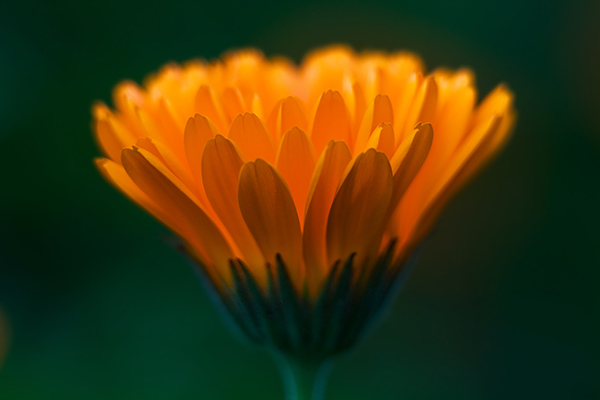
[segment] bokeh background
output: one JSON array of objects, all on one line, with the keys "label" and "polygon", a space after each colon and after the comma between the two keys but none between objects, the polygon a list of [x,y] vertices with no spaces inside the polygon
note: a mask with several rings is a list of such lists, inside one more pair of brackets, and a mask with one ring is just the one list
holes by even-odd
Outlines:
[{"label": "bokeh background", "polygon": [[599,1],[470,0],[464,2],[397,0],[295,2],[173,1],[168,2],[107,0],[97,2],[10,0],[0,4],[0,305],[8,323],[12,343],[0,374],[0,398],[10,400],[91,399],[262,399],[282,399],[278,373],[267,355],[241,343],[227,332],[185,260],[164,243],[167,231],[101,179],[91,161],[99,153],[91,134],[90,105],[98,99],[110,103],[113,85],[125,78],[139,82],[166,62],[215,57],[230,49],[256,45],[268,55],[284,54],[299,62],[307,50],[334,42],[348,43],[358,49],[409,50],[419,53],[430,69],[440,66],[474,68],[481,96],[503,81],[515,92],[519,119],[514,136],[507,149],[448,207],[406,286],[381,323],[353,352],[339,361],[332,374],[326,399],[600,399],[600,249],[600,121]]}]

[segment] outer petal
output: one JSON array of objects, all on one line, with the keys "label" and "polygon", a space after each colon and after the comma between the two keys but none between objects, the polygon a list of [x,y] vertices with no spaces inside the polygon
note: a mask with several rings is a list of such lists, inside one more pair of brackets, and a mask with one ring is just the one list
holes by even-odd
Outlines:
[{"label": "outer petal", "polygon": [[149,138],[141,138],[136,141],[136,146],[140,148],[148,151],[160,159],[163,163],[173,174],[179,178],[186,187],[188,189],[195,194],[204,205],[208,203],[203,201],[200,195],[196,184],[188,166],[185,158],[177,157],[168,147],[157,141]]},{"label": "outer petal", "polygon": [[320,281],[326,274],[330,266],[327,261],[326,252],[326,236],[327,218],[338,186],[344,172],[352,157],[349,149],[345,142],[335,142],[331,141],[321,156],[314,171],[308,196],[303,236],[303,252],[306,265],[310,290],[317,290]]},{"label": "outer petal", "polygon": [[406,222],[402,224],[402,241],[418,241],[429,231],[441,209],[456,191],[455,183],[457,178],[463,170],[469,166],[474,158],[477,159],[478,152],[486,148],[488,143],[492,141],[501,123],[501,118],[494,117],[479,125],[456,152],[440,177],[433,183],[425,201],[414,204],[405,212]]},{"label": "outer petal", "polygon": [[433,141],[433,130],[431,124],[418,125],[413,135],[404,141],[398,149],[390,161],[392,170],[394,175],[394,188],[392,198],[390,202],[390,210],[389,214],[394,211],[410,184],[411,184],[427,158]]},{"label": "outer petal", "polygon": [[316,155],[312,143],[304,131],[295,127],[286,132],[281,141],[277,156],[276,167],[287,183],[295,203],[301,226],[304,220],[304,215],[307,196],[313,172],[316,162]]},{"label": "outer petal", "polygon": [[137,150],[125,149],[122,154],[123,165],[128,174],[136,185],[163,209],[168,210],[178,229],[177,233],[183,238],[189,242],[194,249],[201,249],[216,268],[211,270],[212,265],[205,265],[215,278],[219,276],[229,281],[228,262],[234,255],[222,233],[211,219],[176,185],[161,171],[156,168]]},{"label": "outer petal", "polygon": [[104,158],[99,158],[95,160],[95,164],[106,180],[107,180],[134,202],[143,208],[160,221],[175,231],[179,229],[173,219],[162,209],[139,188],[135,184],[127,174],[123,166],[111,160]]},{"label": "outer petal", "polygon": [[238,197],[241,213],[248,227],[252,233],[268,263],[275,264],[277,255],[279,253],[288,266],[292,279],[299,290],[303,277],[301,258],[301,234],[300,225],[294,204],[288,188],[282,178],[273,167],[262,159],[258,159],[254,162],[249,162],[244,165],[240,174]]},{"label": "outer petal", "polygon": [[96,118],[95,129],[96,139],[106,155],[110,157],[114,161],[120,163],[120,156],[122,149],[130,146],[136,140],[136,136],[124,125],[103,105],[94,106],[94,114]]},{"label": "outer petal", "polygon": [[202,161],[202,174],[207,196],[213,208],[239,247],[245,261],[254,271],[261,282],[266,282],[264,258],[254,238],[246,225],[241,213],[238,201],[238,193],[239,175],[244,162],[235,144],[221,135],[217,135],[216,138],[208,140],[205,146]]},{"label": "outer petal", "polygon": [[382,234],[383,224],[392,194],[393,184],[393,177],[389,162],[385,154],[371,149],[365,153],[358,156],[336,195],[329,214],[327,226],[327,250],[329,263],[333,264],[336,260],[345,259],[355,252],[360,263],[370,257],[372,253],[377,251]]}]

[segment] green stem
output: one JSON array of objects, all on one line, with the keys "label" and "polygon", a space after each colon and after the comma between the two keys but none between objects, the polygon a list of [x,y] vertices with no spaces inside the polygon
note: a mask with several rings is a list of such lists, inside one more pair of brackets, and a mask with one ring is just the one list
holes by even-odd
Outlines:
[{"label": "green stem", "polygon": [[305,362],[292,358],[279,355],[278,359],[282,376],[285,392],[285,400],[323,400],[326,384],[327,377],[330,369],[330,361],[310,362]]}]

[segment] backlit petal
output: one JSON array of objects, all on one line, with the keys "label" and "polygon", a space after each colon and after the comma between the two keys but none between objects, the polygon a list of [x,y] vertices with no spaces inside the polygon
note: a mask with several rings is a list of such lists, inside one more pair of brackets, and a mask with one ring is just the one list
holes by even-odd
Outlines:
[{"label": "backlit petal", "polygon": [[296,207],[301,226],[303,224],[306,200],[313,172],[316,162],[316,154],[312,143],[304,131],[296,127],[294,127],[286,132],[281,141],[277,156],[276,166],[278,170],[287,183]]},{"label": "backlit petal", "polygon": [[276,154],[272,139],[267,130],[263,122],[256,115],[249,113],[237,116],[233,122],[229,131],[228,138],[234,142],[239,148],[247,159],[252,161],[261,158],[269,162],[274,162]]},{"label": "backlit petal", "polygon": [[315,168],[311,182],[308,196],[303,234],[303,250],[304,258],[307,268],[307,274],[309,281],[315,284],[324,277],[329,267],[326,255],[326,233],[327,219],[338,185],[347,166],[352,158],[351,153],[346,143],[340,141],[336,142],[331,141],[324,150]]},{"label": "backlit petal", "polygon": [[275,265],[276,257],[279,253],[289,268],[293,280],[298,286],[302,282],[303,274],[301,255],[301,231],[298,217],[292,197],[285,183],[277,171],[270,164],[259,158],[254,162],[248,162],[242,168],[239,181],[238,198],[241,212],[244,219],[268,263]]},{"label": "backlit petal", "polygon": [[[123,165],[128,174],[138,187],[164,210],[168,210],[178,229],[178,233],[188,241],[193,248],[202,250],[217,269],[212,269],[214,276],[219,276],[229,281],[230,277],[226,274],[229,259],[233,257],[233,253],[222,234],[212,220],[176,185],[161,171],[156,168],[148,161],[148,157],[135,150],[125,149],[122,154]],[[206,266],[211,272],[211,264]]]},{"label": "backlit petal", "polygon": [[372,133],[381,123],[393,123],[393,111],[391,103],[387,95],[377,95],[374,100],[370,103],[365,112],[357,135],[355,146],[355,153],[362,152],[366,145]]},{"label": "backlit petal", "polygon": [[213,208],[229,232],[233,240],[238,244],[245,261],[253,270],[263,283],[266,279],[264,264],[264,258],[253,237],[245,223],[241,213],[238,201],[238,190],[240,170],[245,162],[234,143],[218,134],[215,138],[207,141],[202,158],[202,170],[203,180],[207,196]]},{"label": "backlit petal", "polygon": [[373,256],[374,252],[378,250],[382,232],[384,219],[392,195],[393,185],[393,177],[388,159],[383,153],[370,149],[365,153],[359,155],[338,191],[332,204],[328,219],[326,236],[327,240],[327,253],[329,264],[333,264],[337,260],[344,260],[355,252],[358,263]]},{"label": "backlit petal", "polygon": [[329,90],[321,96],[312,124],[311,139],[315,147],[317,154],[320,154],[326,145],[331,140],[343,140],[350,144],[352,124],[342,96],[339,92]]}]

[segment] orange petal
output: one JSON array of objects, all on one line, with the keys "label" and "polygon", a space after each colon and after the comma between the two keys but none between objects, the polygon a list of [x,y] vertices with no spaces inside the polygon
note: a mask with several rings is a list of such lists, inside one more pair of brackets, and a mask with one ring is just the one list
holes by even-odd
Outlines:
[{"label": "orange petal", "polygon": [[228,125],[225,122],[225,117],[223,111],[212,90],[209,86],[203,85],[198,90],[195,100],[195,109],[197,113],[205,116],[211,120],[218,128],[222,132],[227,132]]},{"label": "orange petal", "polygon": [[475,90],[471,87],[465,87],[457,90],[448,95],[448,99],[439,114],[434,125],[437,133],[435,141],[432,148],[432,158],[436,165],[434,168],[438,170],[442,167],[466,135],[469,124],[472,119],[472,113],[476,98]]},{"label": "orange petal", "polygon": [[120,156],[122,149],[131,146],[136,141],[136,136],[122,124],[118,120],[104,105],[95,107],[94,112],[97,119],[95,129],[96,138],[104,153],[114,161],[120,163]]},{"label": "orange petal", "polygon": [[392,214],[399,203],[402,197],[420,170],[428,155],[433,141],[433,130],[431,124],[417,125],[417,127],[411,137],[404,141],[395,153],[390,162],[394,177],[394,189],[388,213],[388,217]]},{"label": "orange petal", "polygon": [[193,189],[188,186],[174,173],[170,169],[165,162],[161,154],[157,155],[153,153],[152,149],[149,150],[142,147],[134,147],[134,149],[144,157],[147,162],[164,175],[182,192],[195,203],[200,207],[202,203],[196,195]]},{"label": "orange petal", "polygon": [[504,147],[509,137],[515,122],[516,117],[515,113],[511,110],[499,117],[501,120],[498,125],[490,140],[485,141],[474,155],[467,165],[460,171],[455,180],[454,187],[450,190],[455,192],[470,179],[474,176],[476,172],[482,169],[485,163],[491,161],[494,155]]},{"label": "orange petal", "polygon": [[[122,162],[127,173],[136,185],[163,209],[168,211],[170,216],[175,222],[178,229],[177,233],[195,249],[201,249],[216,268],[212,270],[213,274],[223,277],[226,281],[230,281],[228,269],[228,260],[234,256],[223,235],[211,219],[205,214],[203,210],[199,207],[166,175],[149,162],[147,155],[143,155],[140,151],[125,149],[122,154]],[[211,271],[212,265],[204,266]]]},{"label": "orange petal", "polygon": [[242,168],[239,181],[238,199],[242,215],[268,263],[275,264],[277,254],[280,254],[287,265],[292,279],[299,290],[303,278],[301,242],[301,232],[300,225],[292,197],[284,181],[275,169],[261,158],[253,162],[248,162]]},{"label": "orange petal", "polygon": [[173,174],[179,178],[184,185],[205,204],[200,197],[198,188],[188,166],[185,158],[179,158],[167,147],[155,140],[148,138],[141,138],[136,141],[136,146],[147,151],[148,151],[158,158]]},{"label": "orange petal", "polygon": [[373,255],[378,249],[383,229],[384,218],[392,195],[393,183],[393,177],[389,162],[385,154],[371,149],[364,153],[358,155],[350,171],[337,192],[329,213],[326,236],[328,261],[331,266],[336,260],[345,260],[352,254],[356,254],[358,265]]},{"label": "orange petal", "polygon": [[414,99],[423,79],[421,73],[412,73],[408,78],[404,84],[401,92],[400,92],[398,101],[394,103],[394,121],[395,119],[394,129],[396,136],[396,146],[404,139],[405,127],[410,110]]},{"label": "orange petal", "polygon": [[96,166],[105,178],[107,180],[134,202],[143,208],[160,221],[176,232],[178,229],[174,221],[151,199],[138,187],[135,184],[127,174],[123,166],[111,160],[103,158],[99,158],[95,160]]},{"label": "orange petal", "polygon": [[513,96],[511,92],[505,87],[507,86],[501,84],[496,87],[481,103],[477,109],[474,124],[474,126],[490,118],[495,115],[500,115],[506,112],[506,110],[512,105]]},{"label": "orange petal", "polygon": [[228,137],[236,144],[248,160],[254,160],[261,158],[269,162],[274,162],[275,158],[275,149],[271,137],[262,121],[254,114],[246,113],[236,117],[230,128]]},{"label": "orange petal", "polygon": [[330,140],[344,140],[351,146],[351,123],[349,114],[340,92],[328,90],[321,96],[312,124],[311,135],[311,139],[315,147],[317,154],[320,154]]},{"label": "orange petal", "polygon": [[240,171],[244,161],[235,144],[221,135],[217,135],[215,139],[207,140],[202,158],[202,176],[207,196],[213,208],[234,240],[238,245],[245,261],[253,270],[258,277],[260,282],[266,282],[264,259],[242,216],[238,201],[238,184]]},{"label": "orange petal", "polygon": [[312,143],[304,131],[296,127],[294,127],[285,133],[279,147],[276,164],[277,168],[287,183],[296,207],[301,226],[304,220],[305,205],[312,176],[316,161],[316,155]]},{"label": "orange petal", "polygon": [[377,95],[374,100],[370,103],[365,112],[358,132],[354,149],[355,153],[362,152],[366,145],[373,131],[382,123],[393,123],[393,111],[391,103],[388,96],[384,95]]},{"label": "orange petal", "polygon": [[245,103],[242,96],[241,92],[237,88],[231,87],[227,87],[223,93],[222,98],[222,103],[227,123],[231,124],[234,119],[235,118],[246,110]]},{"label": "orange petal", "polygon": [[358,82],[355,82],[352,87],[352,93],[354,101],[353,100],[354,106],[352,132],[352,142],[355,142],[357,137],[361,122],[367,106],[363,89]]},{"label": "orange petal", "polygon": [[210,208],[210,204],[206,195],[202,178],[202,155],[206,142],[220,133],[216,127],[208,117],[196,113],[194,117],[189,119],[184,130],[184,147],[188,164],[192,175],[196,183],[197,193],[203,204]]},{"label": "orange petal", "polygon": [[375,149],[386,154],[389,160],[391,160],[395,150],[395,139],[393,127],[390,123],[381,123],[375,130],[369,139],[366,145],[364,150],[371,148]]},{"label": "orange petal", "polygon": [[198,114],[197,113],[194,117],[189,119],[186,125],[184,133],[184,144],[187,160],[193,175],[198,185],[202,187],[202,175],[201,171],[202,165],[202,156],[205,144],[209,140],[215,137],[220,132],[208,117]]},{"label": "orange petal", "polygon": [[406,117],[406,121],[402,138],[407,136],[414,128],[417,123],[423,123],[432,122],[436,111],[438,92],[437,85],[433,76],[430,76],[423,81],[413,100],[408,114]]},{"label": "orange petal", "polygon": [[496,132],[501,124],[501,118],[493,117],[477,126],[474,130],[456,152],[444,170],[442,175],[432,183],[432,187],[427,196],[425,201],[419,203],[419,212],[413,216],[411,225],[403,226],[404,233],[403,240],[420,240],[430,229],[437,216],[443,207],[449,200],[455,192],[458,187],[456,186],[457,180],[463,170],[468,169],[470,164],[478,159],[478,154],[481,150],[486,148],[487,144],[492,141]]},{"label": "orange petal", "polygon": [[307,197],[306,216],[303,235],[303,253],[307,271],[307,277],[309,281],[309,289],[318,290],[318,284],[326,274],[330,266],[327,262],[326,255],[326,234],[327,218],[340,180],[347,166],[352,158],[351,153],[346,143],[341,141],[336,142],[331,141],[324,150],[315,168]]},{"label": "orange petal", "polygon": [[281,138],[282,134],[286,132],[295,126],[303,130],[307,130],[309,125],[307,113],[301,99],[291,96],[285,99],[281,102],[276,129],[276,141],[278,142]]}]

